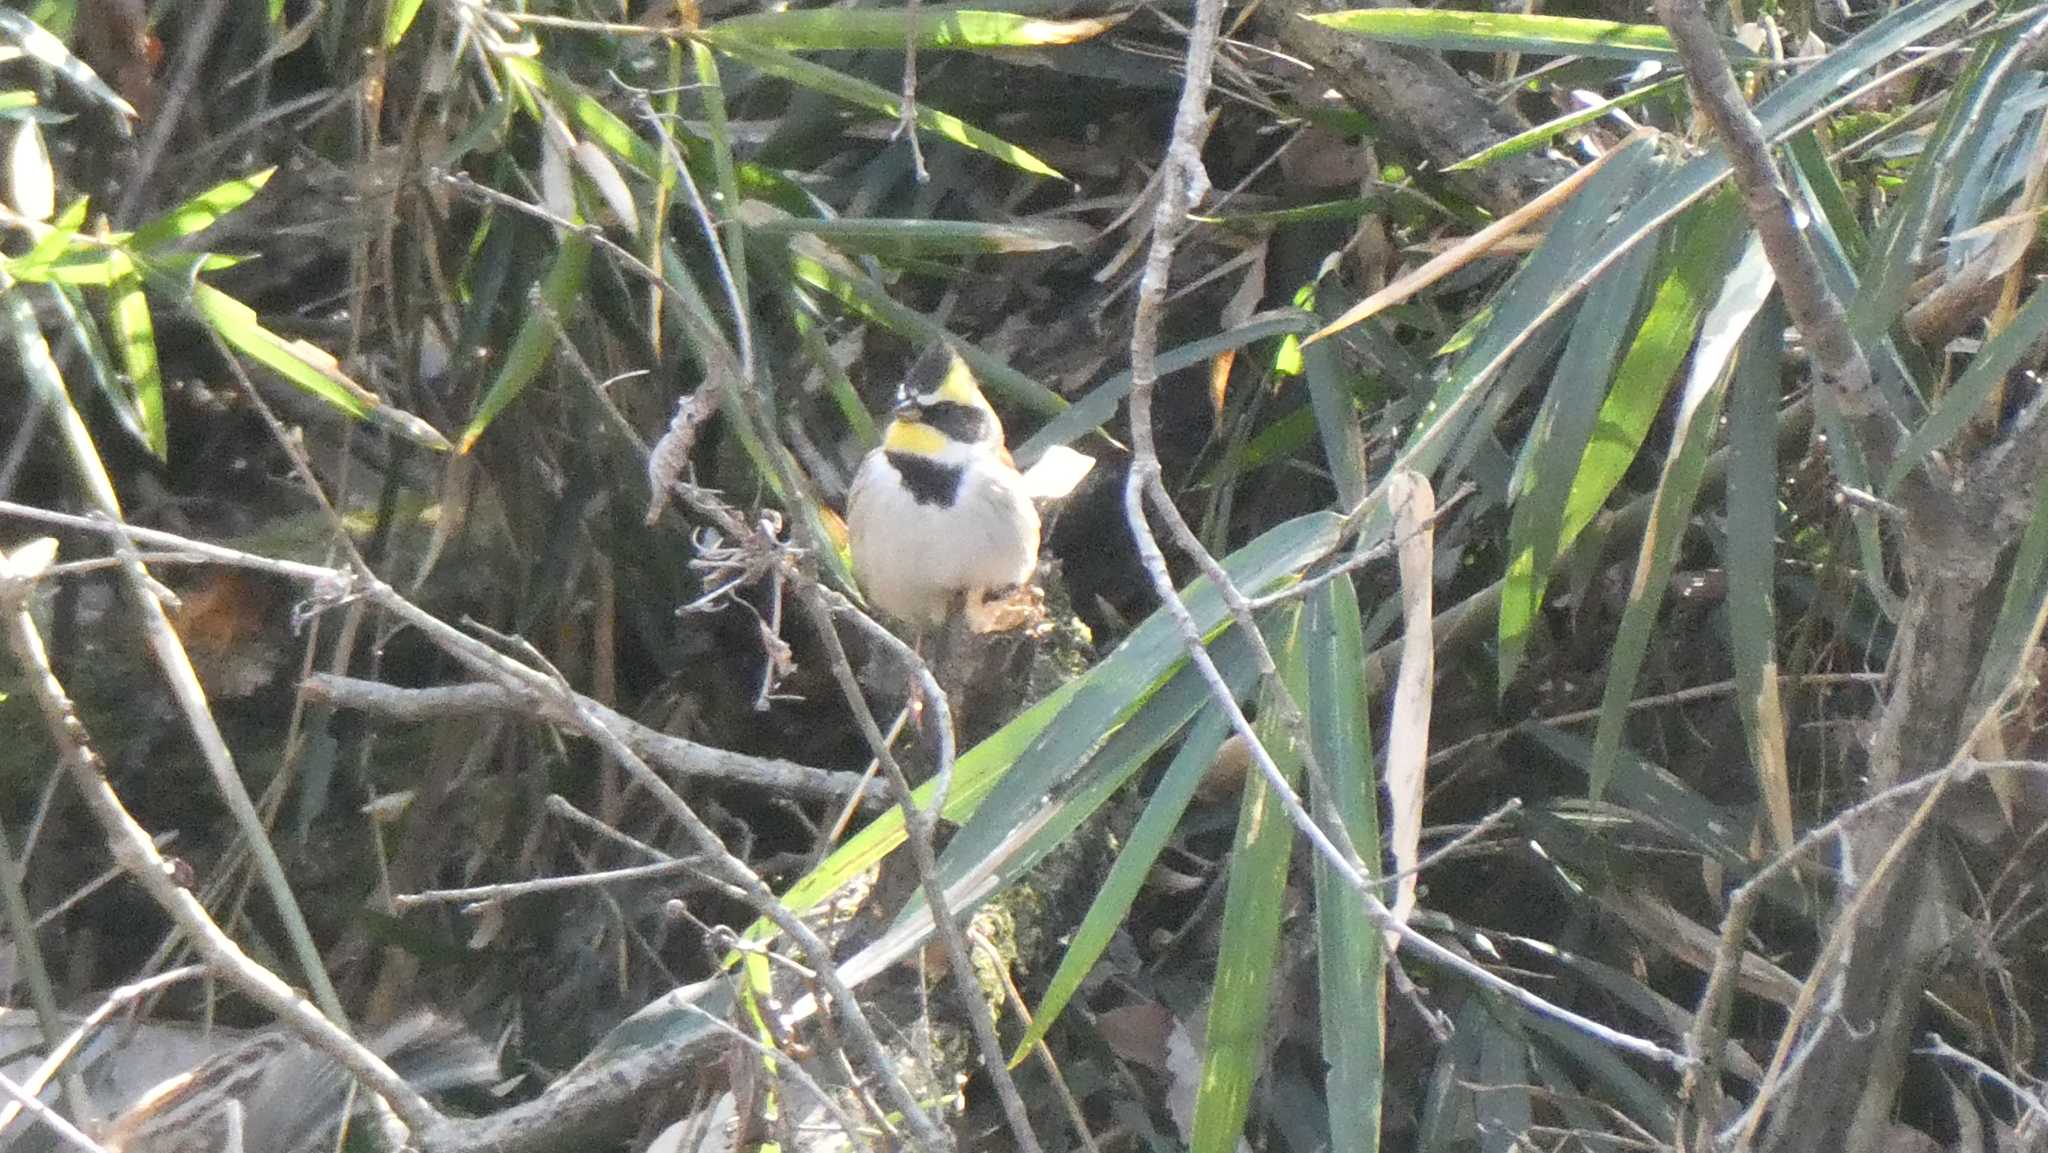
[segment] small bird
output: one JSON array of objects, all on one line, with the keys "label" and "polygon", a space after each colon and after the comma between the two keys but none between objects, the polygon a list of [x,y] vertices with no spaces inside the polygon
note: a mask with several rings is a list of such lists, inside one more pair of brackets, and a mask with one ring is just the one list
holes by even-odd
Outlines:
[{"label": "small bird", "polygon": [[916,629],[939,624],[960,610],[977,632],[993,631],[1009,621],[988,611],[991,600],[1028,583],[1037,565],[1041,523],[1030,492],[1006,448],[1003,427],[964,360],[948,347],[921,356],[905,382],[880,446],[867,455],[849,489],[847,521],[855,575],[872,606]]}]

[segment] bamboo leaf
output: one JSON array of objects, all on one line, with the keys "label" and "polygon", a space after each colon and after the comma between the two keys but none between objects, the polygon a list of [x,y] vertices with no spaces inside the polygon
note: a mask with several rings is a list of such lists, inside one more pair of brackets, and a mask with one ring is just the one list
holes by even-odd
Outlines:
[{"label": "bamboo leaf", "polygon": [[1661,26],[1569,17],[1445,9],[1380,8],[1316,14],[1307,18],[1337,30],[1443,51],[1461,50],[1585,56],[1638,61],[1672,60],[1676,54],[1668,34]]},{"label": "bamboo leaf", "polygon": [[[902,115],[901,94],[846,74],[780,51],[733,39],[710,38],[709,42],[717,49],[768,74],[891,118]],[[1060,173],[1028,151],[920,102],[916,108],[916,121],[922,129],[988,155],[1032,174],[1064,179]]]},{"label": "bamboo leaf", "polygon": [[[1567,506],[1575,490],[1579,465],[1596,430],[1604,399],[1623,387],[1615,372],[1644,285],[1657,253],[1641,246],[1591,291],[1567,343],[1554,376],[1561,386],[1553,388],[1525,444],[1524,459],[1528,466],[1516,488],[1508,537],[1509,564],[1498,622],[1498,687],[1501,692],[1511,683],[1521,660],[1552,569],[1563,547]],[[1653,311],[1645,326],[1663,320]]]},{"label": "bamboo leaf", "polygon": [[1727,534],[1728,618],[1739,709],[1771,834],[1780,851],[1789,849],[1795,836],[1784,714],[1779,692],[1774,594],[1778,490],[1776,445],[1780,380],[1778,350],[1784,326],[1781,309],[1773,303],[1750,329],[1735,370],[1728,424],[1731,457],[1727,485]]},{"label": "bamboo leaf", "polygon": [[130,239],[130,247],[138,253],[148,254],[189,236],[199,233],[244,204],[265,187],[277,169],[271,167],[245,177],[234,178],[211,187],[137,228]]},{"label": "bamboo leaf", "polygon": [[1619,755],[1627,711],[1669,579],[1689,521],[1704,466],[1718,421],[1727,372],[1741,337],[1754,320],[1776,281],[1759,242],[1753,238],[1706,318],[1677,421],[1679,429],[1659,481],[1655,507],[1643,537],[1630,593],[1617,634],[1602,700],[1589,783],[1589,797],[1599,800]]},{"label": "bamboo leaf", "polygon": [[[1189,1143],[1193,1153],[1235,1153],[1242,1135],[1253,1088],[1265,1064],[1265,1036],[1294,827],[1262,773],[1247,774],[1230,862],[1216,977],[1207,1010],[1202,1069]],[[1298,778],[1302,755],[1276,701],[1269,698],[1261,708],[1258,735],[1290,784]],[[1299,633],[1301,610],[1292,605],[1273,632],[1288,688],[1299,700],[1308,690]]]},{"label": "bamboo leaf", "polygon": [[[1313,872],[1318,946],[1318,985],[1326,1075],[1325,1091],[1333,1153],[1378,1153],[1384,1087],[1385,997],[1383,939],[1357,894],[1320,853],[1315,855]],[[1329,782],[1329,796],[1317,795],[1318,820],[1341,820],[1372,879],[1377,879],[1381,857],[1361,616],[1350,577],[1338,577],[1308,597],[1302,632],[1308,671],[1307,710],[1312,748]]]},{"label": "bamboo leaf", "polygon": [[109,287],[108,314],[112,322],[121,361],[133,395],[134,409],[144,442],[159,460],[167,458],[168,444],[161,375],[153,321],[139,272],[131,266],[124,275],[117,276]]},{"label": "bamboo leaf", "polygon": [[467,454],[495,419],[537,378],[555,348],[558,330],[574,312],[582,290],[591,251],[590,240],[575,233],[564,236],[556,256],[537,287],[538,306],[528,311],[497,375],[457,444],[457,452]]},{"label": "bamboo leaf", "polygon": [[1076,44],[1102,34],[1120,23],[1127,14],[1067,20],[1050,20],[1009,12],[928,6],[915,9],[808,9],[751,13],[727,19],[697,33],[710,44],[735,41],[779,51],[900,50],[913,38],[919,50],[1031,48]]}]

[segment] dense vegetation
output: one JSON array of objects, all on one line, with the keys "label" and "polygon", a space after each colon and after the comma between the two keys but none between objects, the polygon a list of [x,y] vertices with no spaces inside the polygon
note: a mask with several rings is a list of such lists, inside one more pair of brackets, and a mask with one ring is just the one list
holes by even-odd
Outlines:
[{"label": "dense vegetation", "polygon": [[[554,0],[26,0],[0,11],[0,133],[6,143],[0,389],[0,884],[25,1081],[107,1147],[164,1149],[313,1147],[354,1082],[423,1149],[1021,1148],[1126,1150],[2021,1149],[2048,1143],[2044,1040],[2039,636],[2048,605],[2042,209],[2048,202],[2048,4],[1584,5],[1533,15],[1282,0],[787,7]],[[837,510],[906,367],[941,342],[962,356],[1002,415],[1019,466],[1069,472],[1046,514],[1043,616],[1020,630],[899,638],[862,611]],[[216,1026],[204,1051],[284,1021],[254,1089],[220,1061],[155,1111],[108,1118],[196,1056],[128,1019]],[[49,1148],[43,1121],[7,1112],[0,1148]],[[59,1040],[97,1008],[96,1044],[70,1059]]]}]

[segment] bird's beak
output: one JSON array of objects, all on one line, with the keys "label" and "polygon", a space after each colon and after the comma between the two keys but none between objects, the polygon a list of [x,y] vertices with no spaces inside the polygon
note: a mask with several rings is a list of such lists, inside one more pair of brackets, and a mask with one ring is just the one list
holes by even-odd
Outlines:
[{"label": "bird's beak", "polygon": [[921,405],[914,396],[906,396],[899,399],[892,409],[892,416],[898,419],[914,421],[918,419],[921,413]]}]

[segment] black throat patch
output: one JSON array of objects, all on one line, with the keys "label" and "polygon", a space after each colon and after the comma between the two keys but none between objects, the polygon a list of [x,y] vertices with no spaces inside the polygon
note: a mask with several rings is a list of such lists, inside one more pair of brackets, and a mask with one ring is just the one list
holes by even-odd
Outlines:
[{"label": "black throat patch", "polygon": [[918,419],[955,441],[966,444],[979,444],[989,432],[988,414],[978,407],[951,401],[935,401],[919,403]]},{"label": "black throat patch", "polygon": [[945,507],[952,505],[964,475],[964,468],[939,462],[929,458],[909,453],[891,451],[886,453],[887,460],[895,467],[905,487],[917,503]]}]

